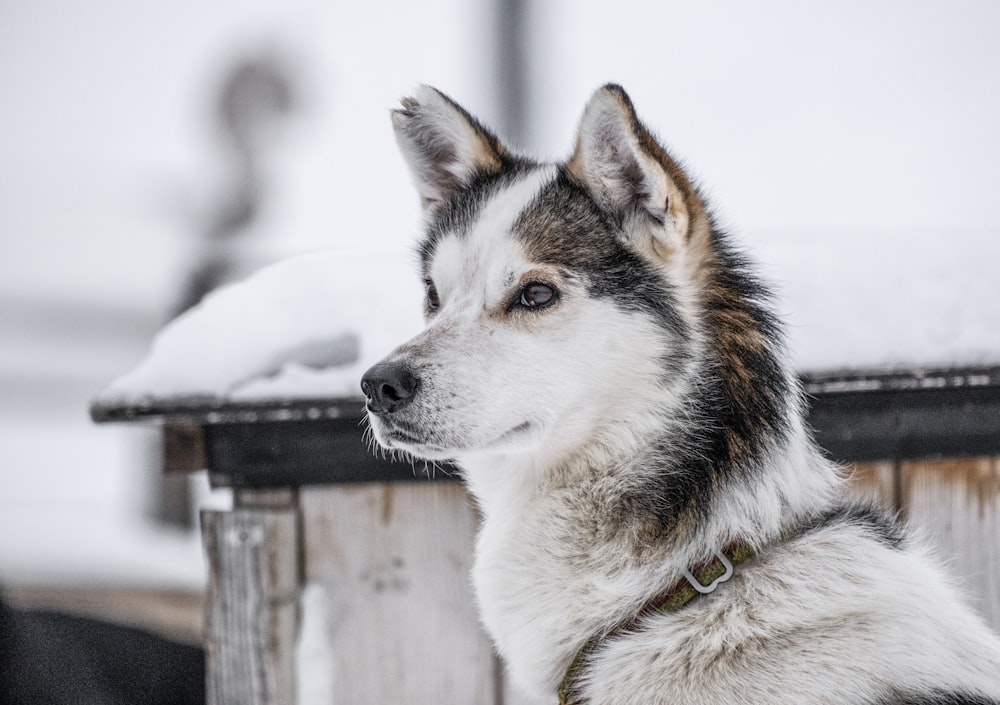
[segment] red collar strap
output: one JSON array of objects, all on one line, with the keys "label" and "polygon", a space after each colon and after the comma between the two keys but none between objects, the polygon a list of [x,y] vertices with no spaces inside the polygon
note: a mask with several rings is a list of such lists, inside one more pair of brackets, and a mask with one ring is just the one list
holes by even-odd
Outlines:
[{"label": "red collar strap", "polygon": [[652,614],[678,611],[700,595],[714,592],[719,585],[733,577],[734,567],[754,556],[753,548],[741,541],[732,542],[723,552],[713,551],[713,558],[685,572],[683,577],[665,591],[658,594],[645,603],[635,616],[619,624],[608,632],[591,638],[577,654],[567,671],[558,691],[560,705],[580,705],[575,686],[585,661],[606,641],[628,631],[635,631],[644,619]]}]

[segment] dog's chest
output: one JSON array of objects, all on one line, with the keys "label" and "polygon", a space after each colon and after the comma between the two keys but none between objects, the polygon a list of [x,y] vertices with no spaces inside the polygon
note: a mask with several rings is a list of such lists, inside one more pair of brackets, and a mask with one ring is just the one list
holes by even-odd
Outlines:
[{"label": "dog's chest", "polygon": [[508,516],[486,516],[478,538],[473,578],[482,621],[508,664],[515,679],[530,690],[550,689],[553,682],[558,682],[578,646],[575,635],[588,633],[588,628],[581,616],[587,609],[582,598],[592,592],[587,577],[572,570],[560,556],[560,547],[553,542],[544,518],[537,514],[538,507],[522,507]]},{"label": "dog's chest", "polygon": [[621,569],[621,551],[593,539],[593,531],[581,530],[577,516],[570,510],[565,497],[514,492],[507,488],[507,494],[499,492],[480,498],[484,518],[477,541],[473,579],[483,622],[507,662],[515,679],[530,690],[551,690],[562,678],[570,662],[586,640],[634,602],[641,593],[635,576]]}]

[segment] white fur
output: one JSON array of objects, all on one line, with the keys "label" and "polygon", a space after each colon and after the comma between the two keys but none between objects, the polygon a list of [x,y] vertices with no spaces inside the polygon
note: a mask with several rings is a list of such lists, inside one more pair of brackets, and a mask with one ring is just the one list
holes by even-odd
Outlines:
[{"label": "white fur", "polygon": [[[521,456],[532,465],[547,464],[543,459],[525,453],[540,453],[553,463],[579,447],[582,440],[597,432],[607,415],[624,415],[640,398],[656,396],[655,407],[664,404],[663,391],[655,383],[661,369],[652,358],[637,366],[633,353],[634,346],[644,342],[648,350],[663,345],[661,332],[637,315],[623,315],[610,303],[589,300],[581,284],[564,283],[560,316],[542,320],[529,331],[512,324],[498,327],[491,316],[509,295],[511,284],[532,266],[508,232],[516,216],[554,174],[550,168],[541,168],[508,188],[487,205],[477,225],[464,237],[446,237],[438,244],[430,271],[443,303],[425,331],[386,359],[392,360],[404,356],[422,361],[425,349],[433,354],[434,370],[422,374],[422,398],[428,423],[452,441],[446,446],[396,444],[397,448],[423,458],[482,457],[487,464],[492,463],[482,453]],[[648,419],[631,419],[634,431],[645,424],[650,432],[659,420],[650,414]],[[509,437],[505,434],[527,422],[529,429]],[[588,376],[592,383],[581,387],[578,379]],[[379,434],[379,421],[373,418],[373,429]],[[546,401],[534,405],[523,402],[534,399]],[[470,484],[479,481],[470,473]],[[529,349],[533,358],[524,359]]]},{"label": "white fur", "polygon": [[[955,597],[955,588],[942,578],[919,549],[900,553],[842,528],[808,535],[761,554],[760,559],[739,568],[734,580],[709,598],[698,600],[678,613],[656,615],[637,636],[612,642],[594,663],[585,690],[591,701],[611,705],[662,702],[820,703],[874,702],[885,695],[885,683],[905,684],[914,693],[947,689],[996,695],[999,691],[997,668],[1000,657],[995,639]],[[667,654],[684,654],[683,658],[655,658]]]}]

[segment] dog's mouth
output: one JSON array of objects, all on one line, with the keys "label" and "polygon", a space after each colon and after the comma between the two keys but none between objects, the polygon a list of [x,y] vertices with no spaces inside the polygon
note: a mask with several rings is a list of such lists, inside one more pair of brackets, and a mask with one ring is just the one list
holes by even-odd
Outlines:
[{"label": "dog's mouth", "polygon": [[376,440],[385,449],[402,451],[415,457],[433,460],[450,459],[451,455],[445,447],[430,436],[428,432],[415,425],[403,421],[369,413],[369,421]]},{"label": "dog's mouth", "polygon": [[424,435],[416,433],[414,431],[404,428],[389,428],[384,431],[384,438],[391,446],[399,446],[403,445],[410,446],[421,447],[429,445],[433,445]]},{"label": "dog's mouth", "polygon": [[405,421],[368,414],[376,440],[386,449],[402,451],[419,458],[431,460],[450,460],[463,453],[481,451],[488,451],[514,443],[535,428],[531,421],[524,421],[497,436],[492,440],[484,443],[452,442],[446,443],[436,437],[436,433]]}]

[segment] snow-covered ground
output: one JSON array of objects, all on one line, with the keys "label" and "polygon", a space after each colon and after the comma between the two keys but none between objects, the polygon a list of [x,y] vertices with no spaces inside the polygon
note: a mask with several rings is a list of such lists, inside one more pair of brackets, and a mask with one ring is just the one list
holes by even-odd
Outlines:
[{"label": "snow-covered ground", "polygon": [[[141,513],[152,441],[138,429],[93,428],[86,418],[86,400],[129,369],[114,394],[220,393],[245,396],[354,390],[358,371],[417,326],[417,275],[405,267],[411,241],[419,227],[419,208],[393,140],[386,111],[419,81],[439,86],[493,125],[501,119],[491,18],[480,5],[450,0],[380,4],[259,0],[160,3],[36,1],[0,5],[0,323],[0,579],[81,579],[186,580],[203,573],[195,537],[154,530]],[[994,196],[1000,181],[1000,83],[994,75],[1000,63],[1000,5],[984,0],[942,4],[926,1],[816,3],[607,3],[556,1],[531,5],[524,43],[529,95],[524,147],[541,156],[564,157],[586,96],[610,79],[625,84],[645,119],[692,168],[718,205],[723,221],[778,285],[800,369],[1000,362],[1000,216]],[[243,56],[274,54],[293,70],[300,110],[270,138],[263,164],[267,200],[242,242],[242,257],[251,264],[316,251],[220,293],[160,337],[150,360],[138,366],[151,335],[175,302],[180,278],[199,252],[197,237],[228,176],[211,120],[211,101],[225,71]],[[102,310],[112,321],[140,321],[126,332],[86,323]],[[48,330],[30,311],[63,311]]]}]

